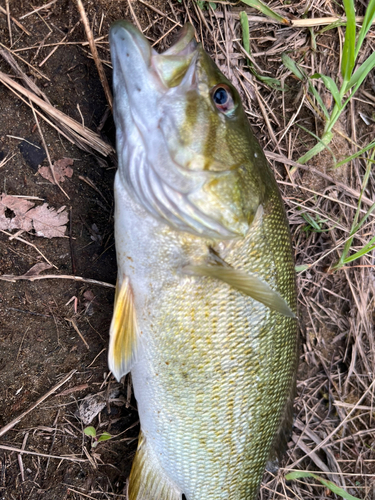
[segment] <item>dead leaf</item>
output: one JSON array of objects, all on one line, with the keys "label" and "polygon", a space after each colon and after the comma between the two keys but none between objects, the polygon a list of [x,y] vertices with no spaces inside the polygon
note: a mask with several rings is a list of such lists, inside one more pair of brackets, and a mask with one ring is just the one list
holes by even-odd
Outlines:
[{"label": "dead leaf", "polygon": [[66,227],[68,220],[68,215],[65,211],[65,207],[61,207],[57,212],[54,208],[48,207],[47,203],[35,207],[34,203],[30,201],[10,195],[2,194],[0,198],[0,229],[4,230],[8,230],[18,229],[26,231],[30,231],[34,229],[37,236],[41,236],[46,238],[61,237],[65,235]]},{"label": "dead leaf", "polygon": [[[71,178],[73,174],[73,170],[70,165],[73,165],[73,159],[69,158],[63,158],[53,163],[55,177],[58,183],[60,183],[64,181],[66,177]],[[52,173],[50,167],[39,167],[38,172],[42,177],[46,179],[53,184],[56,184],[53,178]]]},{"label": "dead leaf", "polygon": [[48,269],[49,269],[53,267],[49,264],[42,262],[40,262],[31,267],[25,274],[24,276],[32,277],[38,275],[45,270]]}]

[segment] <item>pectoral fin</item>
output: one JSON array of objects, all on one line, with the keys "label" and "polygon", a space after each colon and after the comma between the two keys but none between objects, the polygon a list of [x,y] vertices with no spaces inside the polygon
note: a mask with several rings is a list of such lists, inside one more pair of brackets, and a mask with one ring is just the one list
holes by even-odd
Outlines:
[{"label": "pectoral fin", "polygon": [[262,303],[271,309],[276,311],[285,316],[295,318],[295,315],[286,302],[279,293],[275,291],[266,283],[256,276],[228,266],[213,265],[200,265],[198,266],[190,265],[183,268],[184,273],[192,275],[209,277],[223,281],[235,289]]},{"label": "pectoral fin", "polygon": [[126,276],[119,287],[117,283],[116,291],[114,311],[110,329],[110,338],[108,359],[109,367],[115,377],[118,381],[131,370],[132,366],[137,360],[139,346],[139,342],[136,315],[132,291],[129,280]]}]

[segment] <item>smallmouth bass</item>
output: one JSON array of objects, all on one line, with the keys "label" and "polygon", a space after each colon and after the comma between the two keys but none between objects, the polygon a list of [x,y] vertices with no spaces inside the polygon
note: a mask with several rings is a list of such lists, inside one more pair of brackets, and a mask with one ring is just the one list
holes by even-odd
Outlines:
[{"label": "smallmouth bass", "polygon": [[129,480],[129,500],[178,500],[184,494],[187,500],[255,500],[268,458],[272,458],[285,438],[284,429],[291,425],[292,405],[298,354],[295,277],[289,231],[278,187],[265,157],[249,126],[237,91],[195,40],[193,26],[185,25],[177,42],[161,55],[152,49],[147,39],[128,21],[118,21],[110,29],[110,44],[113,67],[114,109],[119,166],[115,181],[115,230],[118,276],[114,313],[110,332],[109,365],[117,380],[131,371],[141,424],[139,441]]}]

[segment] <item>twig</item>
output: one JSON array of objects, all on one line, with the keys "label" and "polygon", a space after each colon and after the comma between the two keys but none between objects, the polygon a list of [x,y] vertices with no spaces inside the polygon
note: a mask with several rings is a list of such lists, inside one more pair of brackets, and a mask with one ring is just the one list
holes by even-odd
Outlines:
[{"label": "twig", "polygon": [[74,319],[65,318],[66,321],[70,322],[75,330],[78,334],[88,350],[90,350],[89,344],[87,342],[79,330],[77,325]]},{"label": "twig", "polygon": [[[27,415],[32,411],[52,394],[57,391],[60,387],[70,380],[77,370],[74,369],[69,373],[57,384],[45,394],[40,398],[27,410],[14,419],[6,425],[0,429],[0,436],[2,436],[16,425]],[[23,450],[14,449],[10,450],[12,451],[23,452]],[[0,448],[5,449],[10,449],[6,447],[0,446]],[[32,454],[38,455],[38,453],[34,453]],[[52,457],[55,458],[60,458],[58,457]],[[31,453],[30,451],[26,453]],[[48,456],[47,454],[43,456]]]},{"label": "twig", "polygon": [[47,257],[33,244],[27,241],[22,238],[15,236],[17,235],[12,235],[12,234],[6,231],[0,229],[0,231],[8,236],[12,239],[15,239],[24,243],[34,248],[43,258],[49,264],[56,269],[58,269],[56,265],[55,265],[47,259]]},{"label": "twig", "polygon": [[[23,31],[29,36],[31,36],[31,34],[22,24],[18,22],[18,20],[11,16],[12,17],[10,17],[12,21],[15,24]],[[1,6],[0,7],[0,12],[6,15],[7,13],[5,9]]]},{"label": "twig", "polygon": [[6,11],[8,27],[10,43],[11,47],[13,44],[12,35],[11,22],[9,6],[9,0],[5,0],[6,7]]},{"label": "twig", "polygon": [[[332,24],[337,22],[341,22],[345,25],[347,21],[345,16],[341,17],[333,16],[331,17],[327,17],[308,19],[302,19],[288,20],[290,24],[289,28],[290,27],[301,28],[308,28],[318,26],[324,26]],[[254,23],[267,23],[278,24],[285,25],[276,20],[268,17],[263,17],[251,15],[248,15],[249,22]],[[235,12],[228,12],[228,16],[239,20],[239,14]],[[356,23],[358,24],[363,22],[364,18],[363,16],[357,16],[355,19]],[[225,13],[218,11],[214,14],[218,18],[223,18]],[[375,24],[375,20],[373,20],[371,24]]]},{"label": "twig", "polygon": [[47,9],[55,3],[56,3],[57,0],[53,0],[48,3],[39,7],[28,13],[20,17],[19,19],[23,19],[35,13],[41,11],[39,10]]},{"label": "twig", "polygon": [[[283,155],[278,154],[270,151],[264,151],[266,157],[272,160],[282,163],[297,167],[302,169],[313,173],[325,179],[335,185],[342,191],[354,198],[358,200],[360,196],[360,192],[352,188],[328,175],[309,165],[304,165],[289,159]],[[374,201],[362,195],[361,201],[372,207]]]},{"label": "twig", "polygon": [[8,51],[13,55],[19,59],[25,64],[30,67],[32,71],[34,71],[40,75],[43,78],[50,82],[51,81],[49,78],[36,68],[23,58],[13,51],[0,42],[0,46],[4,48],[4,49]]},{"label": "twig", "polygon": [[[93,149],[106,156],[115,151],[112,146],[102,140],[99,135],[89,129],[84,127],[79,123],[40,98],[16,82],[5,73],[0,72],[0,81],[11,88],[14,92],[14,89],[30,99],[35,104],[55,119],[61,122],[74,133],[76,134],[79,139]],[[60,131],[63,135],[73,142],[67,135]],[[46,120],[43,114],[38,113],[42,118]]]},{"label": "twig", "polygon": [[76,0],[77,5],[86,34],[89,43],[90,49],[96,65],[99,75],[109,107],[112,109],[113,100],[111,91],[106,77],[101,59],[99,57],[98,53],[92,32],[87,17],[86,13],[81,0]]},{"label": "twig", "polygon": [[161,16],[165,18],[174,23],[177,23],[178,26],[182,27],[182,24],[177,21],[176,20],[171,18],[164,13],[160,10],[154,6],[148,3],[143,0],[137,0],[141,3]]},{"label": "twig", "polygon": [[115,289],[117,287],[114,285],[109,283],[91,279],[84,278],[79,276],[63,275],[46,275],[28,276],[24,275],[20,276],[14,275],[0,275],[0,281],[15,282],[19,280],[23,280],[32,281],[44,279],[66,279],[70,280],[98,285],[109,288]]},{"label": "twig", "polygon": [[45,453],[34,452],[13,447],[9,446],[1,445],[0,443],[0,449],[13,452],[32,455],[37,456],[48,458],[52,458],[62,460],[66,460],[76,462],[83,462],[85,463],[89,461],[86,459],[69,457],[65,456],[59,456],[44,454]]},{"label": "twig", "polygon": [[61,186],[57,179],[55,175],[54,167],[51,160],[48,147],[46,143],[38,120],[35,111],[34,107],[31,101],[30,102],[30,106],[32,110],[33,114],[38,130],[40,136],[46,153],[49,164],[53,179],[54,182],[68,199],[70,200],[69,196]]},{"label": "twig", "polygon": [[129,8],[135,23],[136,23],[137,27],[138,27],[139,31],[143,32],[142,28],[136,15],[133,8],[132,4],[132,0],[128,0],[128,2]]}]

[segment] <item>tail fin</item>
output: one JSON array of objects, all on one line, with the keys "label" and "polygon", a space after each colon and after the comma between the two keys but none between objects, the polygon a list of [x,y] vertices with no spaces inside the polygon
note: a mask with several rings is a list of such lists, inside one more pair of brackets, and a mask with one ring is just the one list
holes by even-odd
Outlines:
[{"label": "tail fin", "polygon": [[182,493],[165,473],[158,462],[156,458],[155,459],[150,451],[145,437],[141,431],[139,438],[138,447],[133,463],[129,479],[128,500],[182,500]]}]

